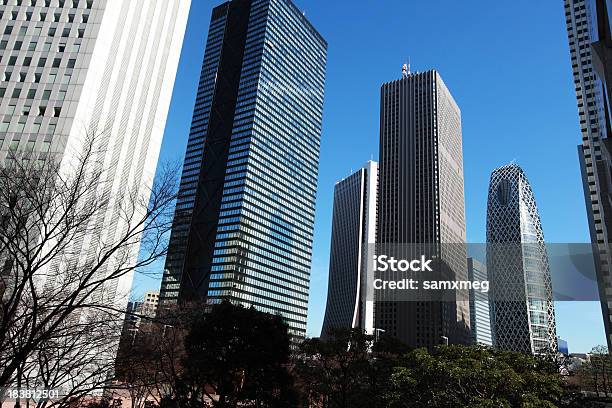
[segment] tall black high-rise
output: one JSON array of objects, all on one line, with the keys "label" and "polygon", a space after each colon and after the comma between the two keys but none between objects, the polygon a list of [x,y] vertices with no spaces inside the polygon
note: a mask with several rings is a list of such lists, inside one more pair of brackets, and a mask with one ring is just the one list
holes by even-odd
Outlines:
[{"label": "tall black high-rise", "polygon": [[161,290],[161,304],[194,299],[215,303],[225,299],[271,313],[280,313],[289,324],[291,334],[298,337],[305,336],[321,129],[327,44],[302,13],[290,0],[232,0],[213,9],[181,182],[180,191]]},{"label": "tall black high-rise", "polygon": [[[443,263],[452,280],[467,280],[466,237],[461,122],[460,110],[439,74],[434,70],[413,74],[404,68],[403,78],[382,85],[381,92],[377,243],[380,248],[415,245],[436,250],[431,254]],[[375,328],[384,330],[387,335],[397,337],[411,346],[432,348],[441,343],[469,343],[469,293],[465,290],[456,290],[449,301],[427,301],[423,299],[392,301],[377,293],[375,304]]]}]

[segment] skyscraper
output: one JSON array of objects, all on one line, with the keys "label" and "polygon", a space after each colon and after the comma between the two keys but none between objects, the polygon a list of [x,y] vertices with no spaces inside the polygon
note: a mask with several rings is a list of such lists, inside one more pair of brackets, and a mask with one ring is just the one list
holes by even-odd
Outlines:
[{"label": "skyscraper", "polygon": [[[140,188],[141,193],[154,176],[175,78],[191,0],[153,0],[144,2],[96,0],[0,0],[0,162],[15,151],[25,151],[37,156],[49,153],[61,159],[61,166],[66,169],[73,165],[75,152],[79,154],[87,134],[96,138],[96,159],[103,171],[100,183],[108,194],[117,197],[127,195]],[[111,203],[103,210],[95,228],[97,236],[89,238],[90,242],[112,241],[116,233],[126,227],[125,221]],[[132,284],[133,273],[108,282],[105,297],[118,310],[125,310]],[[84,262],[93,250],[83,240],[71,243],[69,262]],[[51,289],[55,283],[54,265],[50,265],[51,270],[44,284]],[[124,260],[132,265],[138,254],[136,250]]]},{"label": "skyscraper", "polygon": [[[489,297],[487,292],[483,292],[472,288],[469,292],[470,318],[470,322],[473,340],[475,344],[492,346],[492,338],[489,307]],[[476,281],[488,281],[486,266],[477,260],[472,258],[468,258],[468,279],[473,282]]]},{"label": "skyscraper", "polygon": [[[377,243],[381,246],[423,244],[435,248],[434,256],[448,267],[451,279],[467,280],[466,231],[465,222],[461,122],[460,110],[438,72],[432,70],[416,74],[405,72],[403,78],[381,85],[380,143]],[[462,343],[469,342],[469,307],[467,290],[458,290],[453,295],[454,299],[446,302],[409,301],[397,302],[376,298],[375,313],[376,328],[384,330],[387,335],[397,337],[412,346],[432,348],[441,342]]]},{"label": "skyscraper", "polygon": [[517,164],[510,164],[494,170],[491,175],[488,194],[487,217],[487,270],[491,286],[490,299],[490,310],[495,346],[503,349],[536,354],[557,352],[556,325],[549,263],[541,224],[533,192],[523,171]]},{"label": "skyscraper", "polygon": [[607,2],[603,0],[564,0],[565,13],[573,75],[578,107],[578,112],[582,141],[578,148],[586,207],[599,289],[600,299],[608,347],[612,350],[612,262],[611,253],[612,225],[612,147],[608,133],[611,128],[609,108],[611,93],[608,89],[612,84],[606,80],[612,67],[610,51],[612,40]]},{"label": "skyscraper", "polygon": [[213,9],[184,165],[174,222],[161,290],[160,305],[196,299],[213,303],[226,299],[246,305],[251,305],[262,311],[282,314],[290,326],[291,335],[305,336],[323,104],[327,43],[291,0],[232,0]]},{"label": "skyscraper", "polygon": [[369,334],[373,334],[373,315],[374,311],[372,277],[366,276],[372,268],[368,268],[375,244],[378,166],[377,162],[369,161],[365,166],[346,178],[336,183],[334,191],[334,197],[327,305],[321,335],[325,336],[331,328],[360,328]]},{"label": "skyscraper", "polygon": [[143,317],[148,318],[144,321],[145,325],[150,324],[151,321],[156,315],[159,297],[159,292],[148,291],[146,292],[142,301],[129,301],[127,307],[120,342],[120,346],[132,346],[137,336],[142,323],[143,323]]}]

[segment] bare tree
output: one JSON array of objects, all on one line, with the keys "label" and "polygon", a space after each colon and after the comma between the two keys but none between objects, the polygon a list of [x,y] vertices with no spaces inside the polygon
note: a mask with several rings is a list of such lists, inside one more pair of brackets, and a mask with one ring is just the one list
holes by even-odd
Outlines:
[{"label": "bare tree", "polygon": [[193,304],[180,305],[166,306],[157,317],[151,318],[145,315],[137,316],[142,319],[134,342],[121,348],[117,360],[117,377],[122,387],[129,394],[132,406],[138,408],[145,406],[145,401],[153,401],[157,406],[161,404],[163,399],[174,400],[185,393],[184,388],[186,384],[184,380],[185,340],[190,322],[193,318]]},{"label": "bare tree", "polygon": [[128,293],[119,293],[121,282],[128,282],[135,271],[148,266],[166,254],[167,234],[171,226],[177,187],[177,172],[169,167],[161,171],[153,184],[117,187],[104,169],[103,161],[105,157],[98,135],[87,134],[82,149],[68,163],[52,155],[36,156],[26,152],[15,152],[0,165],[0,387],[62,388],[62,399],[51,404],[64,405],[105,385],[112,370]]}]

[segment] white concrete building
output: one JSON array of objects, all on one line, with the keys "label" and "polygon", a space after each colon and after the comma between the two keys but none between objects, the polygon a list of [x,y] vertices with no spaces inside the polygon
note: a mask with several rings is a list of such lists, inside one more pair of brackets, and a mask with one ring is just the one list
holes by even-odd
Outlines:
[{"label": "white concrete building", "polygon": [[[81,148],[85,134],[94,134],[102,151],[96,159],[104,173],[100,184],[112,198],[150,183],[154,177],[188,17],[191,0],[0,0],[0,161],[5,160],[12,150],[39,153],[51,152],[61,157],[61,164],[68,172]],[[90,237],[73,244],[81,262],[92,250],[91,240],[109,240],[121,230],[120,220],[111,201],[98,221],[102,228],[101,237]],[[125,310],[133,277],[130,272],[104,290],[118,309]],[[135,259],[138,251],[129,255]],[[47,278],[46,286],[52,285]]]}]

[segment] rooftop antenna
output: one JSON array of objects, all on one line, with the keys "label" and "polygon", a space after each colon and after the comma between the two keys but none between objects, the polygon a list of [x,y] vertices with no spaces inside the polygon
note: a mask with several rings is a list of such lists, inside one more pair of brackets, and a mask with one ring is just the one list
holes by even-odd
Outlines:
[{"label": "rooftop antenna", "polygon": [[408,57],[407,63],[404,63],[402,67],[402,78],[405,78],[411,74],[410,62],[410,58]]}]

